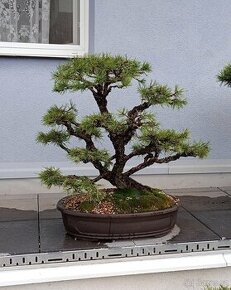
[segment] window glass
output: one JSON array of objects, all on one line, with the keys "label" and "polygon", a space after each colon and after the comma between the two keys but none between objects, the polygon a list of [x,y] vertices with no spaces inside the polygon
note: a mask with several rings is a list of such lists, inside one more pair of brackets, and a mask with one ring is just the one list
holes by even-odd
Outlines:
[{"label": "window glass", "polygon": [[79,0],[0,0],[0,41],[3,42],[37,43],[50,44],[70,44],[79,45],[80,43],[79,18],[79,6],[80,8]]}]

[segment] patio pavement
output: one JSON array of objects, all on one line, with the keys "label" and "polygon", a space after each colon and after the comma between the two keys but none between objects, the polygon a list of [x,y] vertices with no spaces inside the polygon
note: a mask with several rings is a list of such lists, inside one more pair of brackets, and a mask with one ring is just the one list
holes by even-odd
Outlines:
[{"label": "patio pavement", "polygon": [[[56,202],[65,195],[61,193],[35,193],[33,194],[22,194],[18,195],[10,194],[0,194],[0,254],[23,254],[77,250],[82,249],[82,250],[102,248],[153,244],[160,243],[160,239],[148,238],[130,240],[102,242],[79,240],[69,236],[65,232],[60,214],[56,209]],[[179,189],[167,189],[165,191],[179,197],[181,205],[178,213],[177,226],[174,231],[169,237],[168,243],[178,243],[208,241],[214,241],[222,239],[231,239],[231,228],[230,224],[231,218],[231,186],[229,187],[222,187]]]}]

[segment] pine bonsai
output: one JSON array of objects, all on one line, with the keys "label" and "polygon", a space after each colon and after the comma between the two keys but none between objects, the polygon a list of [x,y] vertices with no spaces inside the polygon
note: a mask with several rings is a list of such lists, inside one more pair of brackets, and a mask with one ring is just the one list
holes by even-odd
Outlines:
[{"label": "pine bonsai", "polygon": [[[55,105],[50,108],[43,118],[43,124],[52,128],[46,133],[40,132],[37,137],[37,141],[45,145],[51,143],[65,150],[69,158],[76,163],[92,163],[99,173],[97,177],[91,178],[73,175],[64,176],[59,169],[51,167],[44,170],[39,174],[43,183],[49,187],[53,185],[63,187],[69,194],[77,194],[75,198],[69,199],[69,206],[81,211],[103,213],[151,211],[171,207],[175,201],[160,190],[151,188],[134,180],[131,176],[135,173],[153,164],[161,164],[176,160],[182,157],[192,156],[202,158],[208,154],[209,148],[208,143],[204,142],[189,143],[189,131],[176,132],[175,130],[161,128],[154,115],[149,109],[156,105],[180,108],[186,104],[182,89],[177,86],[172,90],[166,85],[161,85],[154,81],[148,83],[144,78],[151,70],[150,64],[121,56],[112,56],[108,54],[103,54],[71,59],[67,63],[60,65],[54,75],[54,91],[61,93],[68,91],[74,92],[90,91],[100,111],[87,116],[79,120],[76,106],[72,103],[59,107]],[[110,112],[108,105],[108,97],[112,90],[124,89],[133,84],[134,82],[138,83],[138,90],[141,99],[140,103],[132,108],[123,108],[117,112]],[[100,189],[96,183],[102,179],[108,180],[115,188],[114,192]],[[108,137],[113,147],[113,152],[97,146],[97,141]],[[139,163],[126,170],[126,165],[131,159],[139,157]],[[71,147],[71,139],[76,139],[77,147]],[[80,146],[79,140],[84,141],[84,147]]]},{"label": "pine bonsai", "polygon": [[219,82],[224,85],[229,86],[227,87],[231,87],[231,64],[229,64],[225,66],[218,75],[217,77]]},{"label": "pine bonsai", "polygon": [[231,290],[231,287],[227,286],[223,286],[221,285],[218,287],[207,286],[204,290]]}]

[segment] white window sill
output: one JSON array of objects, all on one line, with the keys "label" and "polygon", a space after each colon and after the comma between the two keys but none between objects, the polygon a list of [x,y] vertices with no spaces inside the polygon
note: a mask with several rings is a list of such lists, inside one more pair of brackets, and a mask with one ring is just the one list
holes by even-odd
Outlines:
[{"label": "white window sill", "polygon": [[30,44],[30,46],[26,47],[4,47],[0,45],[0,56],[16,56],[37,57],[41,57],[62,58],[69,58],[77,56],[81,56],[85,55],[88,51],[88,49],[82,48],[77,47],[76,49],[74,45],[62,46],[64,47],[55,48],[55,46],[50,45],[49,44],[47,48],[41,47],[39,49],[38,44],[34,46]]},{"label": "white window sill", "polygon": [[133,275],[173,272],[194,270],[207,269],[223,268],[231,266],[231,251],[223,251],[218,253],[201,253],[179,254],[169,256],[133,258],[111,260],[91,261],[87,262],[67,263],[53,265],[33,266],[25,266],[6,268],[0,271],[0,286],[11,286],[42,283],[68,281],[83,279],[100,278]]},{"label": "white window sill", "polygon": [[0,56],[18,56],[39,57],[55,57],[66,58],[77,56],[82,56],[88,53],[89,49],[89,0],[80,0],[80,45],[58,45],[52,44],[30,43],[4,42],[0,42]]}]

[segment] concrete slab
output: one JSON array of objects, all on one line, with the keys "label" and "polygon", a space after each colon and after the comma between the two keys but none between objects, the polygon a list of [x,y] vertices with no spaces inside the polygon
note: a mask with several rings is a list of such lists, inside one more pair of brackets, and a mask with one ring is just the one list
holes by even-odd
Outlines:
[{"label": "concrete slab", "polygon": [[169,243],[184,242],[193,242],[204,241],[217,240],[221,238],[210,230],[204,225],[196,219],[189,213],[185,210],[181,210],[178,214],[177,223],[176,223],[178,227],[179,227],[181,231],[180,231],[179,235],[178,235],[169,241]]},{"label": "concrete slab", "polygon": [[38,215],[37,211],[29,210],[21,210],[8,208],[4,208],[0,207],[0,222],[7,221],[15,221],[32,220],[36,220],[38,219]]},{"label": "concrete slab", "polygon": [[0,222],[0,253],[18,254],[35,253],[39,252],[39,247],[38,228],[38,224],[36,220],[32,221],[22,221]]},{"label": "concrete slab", "polygon": [[1,199],[0,202],[0,207],[3,208],[8,208],[22,210],[31,210],[36,211],[38,210],[37,199],[33,198],[29,198],[25,199]]},{"label": "concrete slab", "polygon": [[231,186],[226,186],[228,187],[220,187],[220,189],[231,196]]},{"label": "concrete slab", "polygon": [[42,219],[58,219],[62,218],[60,211],[59,211],[56,209],[50,209],[42,211],[39,214],[39,218]]},{"label": "concrete slab", "polygon": [[40,220],[40,234],[41,248],[41,252],[54,251],[67,251],[65,250],[90,249],[107,247],[104,243],[84,240],[79,240],[72,237],[66,234],[64,228],[63,223],[61,219],[46,219],[48,220],[42,219],[44,220]]},{"label": "concrete slab", "polygon": [[176,225],[175,225],[171,232],[163,237],[157,238],[147,238],[135,239],[134,242],[136,246],[149,245],[153,245],[166,243],[168,241],[172,239],[178,235],[179,235],[180,231],[180,228]]},{"label": "concrete slab", "polygon": [[40,218],[43,219],[57,218],[61,218],[61,213],[57,210],[56,209],[57,202],[63,197],[67,195],[63,193],[53,193],[51,194],[39,194],[39,204]]},{"label": "concrete slab", "polygon": [[127,247],[131,246],[135,246],[135,240],[114,240],[110,242],[106,242],[105,245],[109,248]]},{"label": "concrete slab", "polygon": [[180,196],[180,204],[185,208],[190,211],[198,211],[217,210],[226,210],[230,209],[231,211],[231,196],[226,195],[226,196],[221,195],[223,196],[216,197],[198,196]]},{"label": "concrete slab", "polygon": [[39,195],[39,200],[40,210],[44,210],[51,209],[55,208],[58,201],[62,198],[66,196],[66,194],[62,193],[55,193],[51,194],[48,195],[40,194]]},{"label": "concrete slab", "polygon": [[37,199],[37,195],[36,193],[26,194],[9,194],[5,193],[7,194],[0,194],[0,203],[1,205],[1,201],[4,200],[12,200],[17,199],[15,200],[21,199],[19,200],[24,199]]},{"label": "concrete slab", "polygon": [[226,190],[231,191],[231,186],[225,186],[223,187],[219,187],[220,189],[226,191]]},{"label": "concrete slab", "polygon": [[164,191],[168,192],[172,192],[176,193],[179,192],[183,192],[188,193],[189,191],[189,193],[193,192],[197,193],[195,192],[215,192],[219,191],[219,188],[215,187],[195,187],[191,188],[179,188],[175,189],[177,188],[172,189],[170,188],[171,189],[167,188],[169,189],[164,189]]},{"label": "concrete slab", "polygon": [[226,196],[226,193],[225,193],[221,190],[217,188],[196,188],[192,188],[190,189],[172,189],[164,190],[166,193],[178,196],[184,196],[188,195],[193,196],[207,196],[213,198],[221,196]]},{"label": "concrete slab", "polygon": [[61,188],[55,187],[50,188],[52,189],[47,189],[47,187],[43,186],[38,178],[23,178],[19,179],[1,179],[0,182],[0,195],[11,194],[19,195],[24,194],[42,193],[55,192],[62,192]]},{"label": "concrete slab", "polygon": [[0,221],[4,221],[25,220],[36,220],[37,218],[38,213],[37,196],[36,194],[24,195],[15,195],[9,194],[11,195],[0,195]]},{"label": "concrete slab", "polygon": [[223,238],[231,239],[231,228],[230,224],[231,218],[231,210],[213,210],[211,211],[197,211],[192,213],[199,219],[199,220],[205,224],[218,235]]}]

